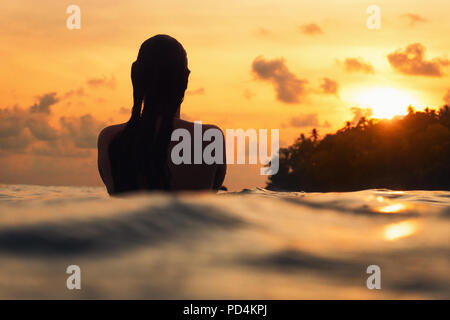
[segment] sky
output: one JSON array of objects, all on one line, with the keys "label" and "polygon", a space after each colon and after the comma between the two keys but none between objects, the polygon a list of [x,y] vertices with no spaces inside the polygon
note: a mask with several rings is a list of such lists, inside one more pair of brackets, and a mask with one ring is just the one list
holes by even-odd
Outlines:
[{"label": "sky", "polygon": [[[316,127],[322,137],[343,127],[346,121],[357,121],[360,116],[387,118],[404,114],[410,103],[419,110],[426,107],[437,108],[450,102],[449,18],[450,1],[446,0],[381,0],[377,1],[349,0],[319,0],[315,1],[289,0],[168,0],[164,1],[134,0],[127,1],[105,0],[40,1],[16,0],[0,2],[0,183],[16,183],[54,185],[102,185],[96,166],[96,142],[98,133],[104,126],[128,121],[132,100],[130,69],[142,41],[156,34],[169,34],[181,42],[187,51],[191,73],[187,93],[181,110],[182,118],[215,124],[224,129],[279,129],[281,146],[291,145],[301,133],[309,134]],[[259,166],[230,165],[225,183],[232,190],[264,186],[268,176],[259,175]],[[81,11],[81,29],[69,30],[66,25],[68,5],[77,4]],[[381,24],[379,29],[369,29],[367,7],[377,5],[381,10]]]}]

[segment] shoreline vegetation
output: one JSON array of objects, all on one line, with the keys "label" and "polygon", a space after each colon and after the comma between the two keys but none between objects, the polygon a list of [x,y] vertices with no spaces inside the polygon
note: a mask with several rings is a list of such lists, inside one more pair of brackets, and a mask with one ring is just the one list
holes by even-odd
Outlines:
[{"label": "shoreline vegetation", "polygon": [[333,192],[352,191],[365,189],[386,188],[396,190],[450,190],[450,108],[446,105],[439,110],[429,109],[420,112],[409,106],[407,115],[389,120],[383,119],[369,119],[362,117],[355,126],[348,122],[334,134],[328,134],[321,139],[317,130],[313,129],[309,138],[302,133],[292,146],[280,149],[278,173],[269,177],[266,188],[272,190],[318,192]]}]

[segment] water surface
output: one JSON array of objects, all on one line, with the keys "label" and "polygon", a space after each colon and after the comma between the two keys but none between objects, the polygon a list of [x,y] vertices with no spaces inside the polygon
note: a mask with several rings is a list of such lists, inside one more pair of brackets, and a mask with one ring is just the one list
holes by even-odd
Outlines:
[{"label": "water surface", "polygon": [[[0,185],[0,298],[60,298],[64,299],[95,298],[198,299],[313,299],[450,298],[449,255],[450,191],[411,191],[369,190],[345,193],[293,193],[271,192],[263,189],[247,190],[235,193],[184,193],[180,194],[144,193],[122,198],[109,198],[103,188],[51,187],[20,185]],[[82,291],[69,291],[66,287],[66,268],[70,265],[79,265],[82,273]],[[366,286],[366,268],[370,265],[379,265],[382,273],[382,290],[368,290]]]}]

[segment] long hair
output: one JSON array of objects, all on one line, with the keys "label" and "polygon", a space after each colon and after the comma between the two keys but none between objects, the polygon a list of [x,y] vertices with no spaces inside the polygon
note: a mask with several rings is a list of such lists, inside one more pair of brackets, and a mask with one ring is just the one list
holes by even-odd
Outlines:
[{"label": "long hair", "polygon": [[113,193],[118,193],[137,190],[171,190],[170,175],[168,167],[168,150],[173,127],[173,120],[182,103],[187,86],[189,73],[186,52],[180,43],[172,37],[165,35],[157,35],[147,40],[141,45],[137,59],[133,64],[131,70],[131,76],[133,88],[133,104],[131,116],[124,129],[111,143],[109,149],[109,156],[113,181]]}]

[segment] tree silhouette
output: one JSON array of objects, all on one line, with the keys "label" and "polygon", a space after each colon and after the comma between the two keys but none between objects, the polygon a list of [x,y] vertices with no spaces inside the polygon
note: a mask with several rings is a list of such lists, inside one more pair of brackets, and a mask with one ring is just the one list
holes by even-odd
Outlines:
[{"label": "tree silhouette", "polygon": [[424,112],[416,112],[413,107],[408,108],[408,114],[401,118],[397,117],[392,120],[381,120],[362,118],[353,126],[347,121],[344,127],[333,134],[328,134],[320,140],[316,128],[311,133],[311,137],[307,138],[302,133],[292,146],[280,149],[280,164],[278,173],[269,177],[267,188],[275,190],[336,191],[347,191],[374,188],[407,189],[435,189],[450,190],[450,108],[445,106],[438,111],[427,108]]},{"label": "tree silhouette", "polygon": [[311,137],[312,137],[314,142],[317,141],[319,134],[318,136],[318,132],[316,128],[315,128],[313,129],[312,129],[311,133]]}]

